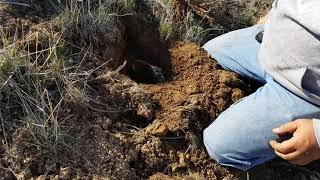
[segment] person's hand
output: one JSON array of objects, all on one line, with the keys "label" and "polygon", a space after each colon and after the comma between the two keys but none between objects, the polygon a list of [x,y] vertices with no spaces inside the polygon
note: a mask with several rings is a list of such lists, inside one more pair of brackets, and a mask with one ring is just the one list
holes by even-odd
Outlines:
[{"label": "person's hand", "polygon": [[263,16],[265,17],[261,17],[256,24],[258,25],[262,24],[266,24],[265,23],[267,20],[267,16]]},{"label": "person's hand", "polygon": [[280,127],[273,129],[273,133],[278,134],[280,137],[284,135],[291,135],[293,137],[280,143],[273,140],[270,141],[270,145],[274,150],[277,155],[283,159],[288,161],[293,164],[300,165],[305,165],[315,160],[320,159],[320,148],[316,138],[313,125],[313,121],[309,119],[299,119],[294,121],[293,121],[280,126]]}]

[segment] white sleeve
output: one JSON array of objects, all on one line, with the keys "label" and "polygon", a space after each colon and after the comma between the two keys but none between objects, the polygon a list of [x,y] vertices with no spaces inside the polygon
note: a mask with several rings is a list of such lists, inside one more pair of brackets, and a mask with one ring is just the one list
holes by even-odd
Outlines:
[{"label": "white sleeve", "polygon": [[264,35],[259,54],[259,59],[264,70],[277,82],[297,95],[320,106],[320,0],[278,0],[274,3],[272,12],[265,25]]}]

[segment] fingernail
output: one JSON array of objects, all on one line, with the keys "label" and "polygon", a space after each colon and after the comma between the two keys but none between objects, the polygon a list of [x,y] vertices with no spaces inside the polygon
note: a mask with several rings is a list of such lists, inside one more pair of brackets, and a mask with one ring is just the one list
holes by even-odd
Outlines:
[{"label": "fingernail", "polygon": [[273,147],[275,143],[274,139],[273,141],[272,139],[270,142],[269,140],[269,144],[273,149]]},{"label": "fingernail", "polygon": [[270,140],[269,143],[273,143],[277,141],[274,140]]},{"label": "fingernail", "polygon": [[273,141],[269,141],[269,145],[272,147],[274,143]]},{"label": "fingernail", "polygon": [[280,128],[276,128],[271,131],[274,133],[279,133],[280,132]]}]

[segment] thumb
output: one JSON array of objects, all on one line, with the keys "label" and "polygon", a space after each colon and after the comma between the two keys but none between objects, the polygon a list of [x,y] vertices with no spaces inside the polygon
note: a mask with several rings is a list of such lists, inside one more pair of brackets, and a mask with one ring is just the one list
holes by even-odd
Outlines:
[{"label": "thumb", "polygon": [[276,134],[290,134],[295,132],[297,128],[297,123],[294,121],[290,122],[289,122],[280,126],[280,127],[273,129],[272,132]]}]

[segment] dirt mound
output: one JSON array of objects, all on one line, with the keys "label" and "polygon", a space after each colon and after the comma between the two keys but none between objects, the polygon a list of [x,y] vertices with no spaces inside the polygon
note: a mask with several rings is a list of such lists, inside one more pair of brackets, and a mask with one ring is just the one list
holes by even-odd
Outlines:
[{"label": "dirt mound", "polygon": [[153,124],[147,128],[148,132],[154,135],[165,136],[171,132],[177,135],[188,136],[192,141],[194,137],[200,135],[203,129],[224,110],[233,103],[244,97],[245,93],[242,89],[247,89],[243,81],[239,79],[235,73],[219,69],[217,63],[209,57],[207,53],[195,44],[189,43],[179,43],[171,49],[171,54],[173,66],[173,76],[171,81],[161,84],[143,86],[143,88],[153,95],[153,96],[160,104],[161,109],[157,113],[155,121],[158,123]]},{"label": "dirt mound", "polygon": [[[203,177],[217,178],[217,176],[228,174],[226,170],[216,165],[206,153],[202,143],[202,131],[207,126],[224,110],[234,102],[242,98],[245,94],[242,88],[247,89],[243,82],[235,73],[226,71],[219,69],[218,64],[208,56],[208,54],[198,46],[192,43],[179,43],[170,48],[172,65],[172,79],[165,83],[149,85],[142,85],[142,88],[152,95],[155,100],[159,103],[159,107],[156,113],[155,120],[144,129],[146,133],[153,136],[149,144],[147,149],[142,148],[147,145],[141,146],[143,155],[148,167],[152,167],[152,171],[164,172],[159,169],[159,164],[165,164],[167,174],[187,174],[188,171],[200,173]],[[150,148],[153,146],[159,146],[159,148]],[[148,168],[143,170],[148,172]]]},{"label": "dirt mound", "polygon": [[[202,144],[202,131],[220,113],[231,104],[243,97],[245,93],[241,89],[246,87],[236,74],[219,69],[217,63],[208,56],[206,52],[196,45],[191,43],[178,43],[170,49],[173,68],[170,80],[165,83],[144,85],[138,84],[124,76],[114,73],[101,76],[94,86],[99,94],[95,99],[103,104],[93,106],[89,110],[76,103],[66,106],[60,117],[62,127],[66,127],[67,135],[57,151],[44,155],[30,148],[28,131],[24,129],[18,129],[13,137],[12,148],[4,152],[3,164],[10,168],[16,177],[24,179],[33,177],[70,179],[75,178],[100,178],[107,177],[113,179],[125,179],[129,177],[133,179],[149,178],[154,179],[175,179],[184,178],[188,179],[221,178],[236,179],[236,177],[226,169],[221,167],[208,156]],[[12,172],[2,168],[7,177],[13,177]],[[120,109],[106,109],[106,107],[117,107]]]},{"label": "dirt mound", "polygon": [[[84,172],[93,172],[102,176],[118,178],[130,177],[134,179],[145,178],[163,179],[172,176],[171,178],[187,177],[192,179],[196,177],[211,178],[229,177],[231,179],[235,177],[216,163],[207,155],[202,143],[202,130],[220,113],[231,104],[244,96],[243,88],[248,89],[235,73],[220,70],[216,62],[209,57],[205,51],[195,44],[191,43],[179,43],[170,48],[172,67],[171,80],[158,84],[137,84],[132,81],[123,79],[118,81],[110,76],[101,76],[98,86],[102,101],[106,103],[117,97],[118,101],[114,103],[132,104],[132,110],[128,110],[125,114],[114,113],[115,116],[110,116],[110,112],[104,114],[79,111],[73,113],[78,120],[73,119],[69,120],[68,127],[78,121],[77,127],[72,133],[77,139],[77,150],[81,150],[79,154],[74,160],[80,169],[85,168]],[[93,163],[85,166],[80,164],[85,161]],[[113,169],[120,170],[113,173]],[[110,85],[114,82],[118,85]],[[104,159],[108,159],[106,164]]]}]

